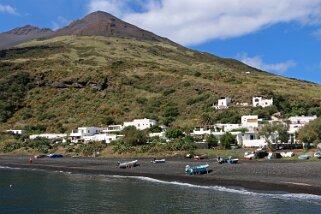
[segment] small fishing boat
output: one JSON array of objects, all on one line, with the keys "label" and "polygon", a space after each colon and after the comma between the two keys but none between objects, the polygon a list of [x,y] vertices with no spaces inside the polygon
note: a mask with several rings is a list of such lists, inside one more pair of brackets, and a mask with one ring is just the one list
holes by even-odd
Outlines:
[{"label": "small fishing boat", "polygon": [[227,158],[223,157],[219,157],[221,156],[217,157],[217,159],[216,159],[219,164],[226,163],[227,162]]},{"label": "small fishing boat", "polygon": [[310,157],[310,155],[308,155],[302,154],[304,155],[299,155],[298,158],[300,159],[304,159],[302,160],[306,159],[309,159]]},{"label": "small fishing boat", "polygon": [[240,159],[227,159],[227,163],[232,164],[237,164],[239,160]]},{"label": "small fishing boat", "polygon": [[121,162],[117,161],[119,162],[117,163],[119,168],[131,168],[137,166],[138,166],[138,160],[133,160],[135,161]]},{"label": "small fishing boat", "polygon": [[244,157],[245,160],[253,160],[255,158],[255,154],[253,153],[245,152]]},{"label": "small fishing boat", "polygon": [[208,169],[209,165],[207,164],[203,165],[192,166],[186,165],[185,170],[185,172],[189,174],[189,175],[202,174],[208,173]]},{"label": "small fishing boat", "polygon": [[63,158],[63,155],[59,154],[51,154],[47,156],[50,158]]},{"label": "small fishing boat", "polygon": [[316,152],[314,153],[314,157],[317,157],[315,158],[321,159],[321,151]]},{"label": "small fishing boat", "polygon": [[166,160],[164,159],[155,159],[150,162],[154,163],[165,163]]},{"label": "small fishing boat", "polygon": [[208,157],[208,155],[207,154],[204,154],[200,155],[195,155],[194,158],[196,160],[207,159]]}]

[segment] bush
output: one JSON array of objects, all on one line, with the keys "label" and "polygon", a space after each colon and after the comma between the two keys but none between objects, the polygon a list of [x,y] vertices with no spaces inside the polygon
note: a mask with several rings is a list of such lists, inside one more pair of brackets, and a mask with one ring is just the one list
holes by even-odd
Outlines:
[{"label": "bush", "polygon": [[209,134],[211,135],[206,136],[206,141],[208,144],[208,148],[212,148],[217,147],[218,143],[218,141],[217,137],[213,136],[215,135]]},{"label": "bush", "polygon": [[128,126],[130,127],[126,127],[123,131],[123,134],[126,136],[123,138],[123,142],[128,145],[133,146],[142,145],[146,143],[147,141],[147,137],[145,133],[146,132],[140,131],[142,130],[137,130],[136,127],[132,126]]},{"label": "bush", "polygon": [[99,142],[90,142],[87,144],[83,144],[81,150],[83,154],[83,155],[88,156],[93,156],[95,157],[97,153],[102,151],[107,145],[105,143]]},{"label": "bush", "polygon": [[170,118],[171,117],[175,117],[179,115],[179,111],[177,107],[175,106],[167,106],[164,111],[164,117]]},{"label": "bush", "polygon": [[49,150],[52,149],[51,142],[52,141],[46,138],[35,138],[37,139],[30,140],[28,141],[27,146],[33,149],[35,149],[40,152],[43,153],[48,153]]},{"label": "bush", "polygon": [[166,89],[163,91],[163,95],[166,96],[175,92],[177,90],[173,89]]},{"label": "bush", "polygon": [[227,132],[221,136],[220,140],[222,148],[226,149],[230,149],[232,144],[236,144],[237,142],[235,136],[234,137],[231,133]]},{"label": "bush", "polygon": [[172,139],[181,138],[179,137],[184,137],[184,134],[180,129],[176,128],[169,128],[167,129],[165,134],[166,138]]},{"label": "bush", "polygon": [[158,133],[162,131],[162,128],[156,125],[152,126],[147,130],[151,133]]}]

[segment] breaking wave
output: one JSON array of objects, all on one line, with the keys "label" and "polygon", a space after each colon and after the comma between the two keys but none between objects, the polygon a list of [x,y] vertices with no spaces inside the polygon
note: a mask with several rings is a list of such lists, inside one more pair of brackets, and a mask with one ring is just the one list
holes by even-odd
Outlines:
[{"label": "breaking wave", "polygon": [[230,193],[235,194],[247,195],[252,196],[266,198],[266,197],[270,198],[286,200],[297,201],[303,201],[307,202],[308,201],[312,203],[317,203],[321,205],[321,196],[317,195],[310,194],[292,193],[262,192],[257,192],[244,189],[243,188],[237,189],[227,187],[219,186],[208,186],[196,185],[188,183],[172,181],[165,181],[143,176],[124,176],[114,175],[110,177],[117,178],[128,179],[136,179],[148,182],[158,183],[168,185],[176,185],[191,188],[205,189],[210,190]]}]

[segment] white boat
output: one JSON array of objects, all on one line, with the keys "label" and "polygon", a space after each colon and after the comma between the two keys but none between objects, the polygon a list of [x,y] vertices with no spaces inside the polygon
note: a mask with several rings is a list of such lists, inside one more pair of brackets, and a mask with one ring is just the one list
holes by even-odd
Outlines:
[{"label": "white boat", "polygon": [[138,160],[133,160],[135,161],[121,162],[118,161],[118,167],[121,168],[131,168],[137,166],[138,166]]},{"label": "white boat", "polygon": [[166,160],[164,159],[155,159],[150,162],[154,163],[165,163]]}]

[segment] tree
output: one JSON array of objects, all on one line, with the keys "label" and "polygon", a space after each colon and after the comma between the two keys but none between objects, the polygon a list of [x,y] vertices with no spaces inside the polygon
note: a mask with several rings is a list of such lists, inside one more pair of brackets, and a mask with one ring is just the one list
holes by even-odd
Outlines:
[{"label": "tree", "polygon": [[102,151],[106,146],[106,144],[105,143],[97,142],[89,142],[88,144],[84,144],[82,147],[82,151],[83,155],[88,156],[93,155],[95,158],[97,153]]},{"label": "tree", "polygon": [[108,117],[105,117],[103,123],[106,125],[111,125],[115,124],[115,123],[114,119],[110,116],[106,116]]},{"label": "tree", "polygon": [[164,117],[171,118],[171,117],[175,117],[179,115],[179,111],[177,107],[175,106],[167,106],[164,111]]},{"label": "tree", "polygon": [[221,136],[220,140],[222,148],[226,149],[230,149],[232,144],[236,144],[237,142],[236,138],[231,133],[227,132]]},{"label": "tree", "polygon": [[147,142],[147,137],[144,131],[138,130],[133,126],[128,126],[130,127],[126,127],[123,131],[123,133],[125,136],[123,140],[125,143],[131,146],[143,145],[144,144]]},{"label": "tree", "polygon": [[162,132],[162,128],[156,125],[151,126],[149,129],[148,129],[150,133],[157,133]]},{"label": "tree", "polygon": [[313,144],[316,146],[317,144],[321,143],[321,119],[320,117],[315,120],[311,121],[298,131],[297,136],[298,140],[303,143],[307,143],[308,145]]},{"label": "tree", "polygon": [[217,147],[218,143],[218,140],[216,136],[215,138],[215,136],[211,134],[206,137],[206,141],[208,144],[208,148],[210,148]]},{"label": "tree", "polygon": [[184,137],[184,133],[179,129],[177,128],[170,128],[166,130],[165,136],[170,139],[175,139],[177,138]]},{"label": "tree", "polygon": [[263,125],[259,131],[259,135],[264,137],[265,141],[270,149],[273,150],[273,144],[277,144],[276,145],[280,142],[285,143],[287,143],[289,139],[289,136],[287,132],[288,128],[289,127],[285,124],[281,122],[274,121],[274,122]]}]

